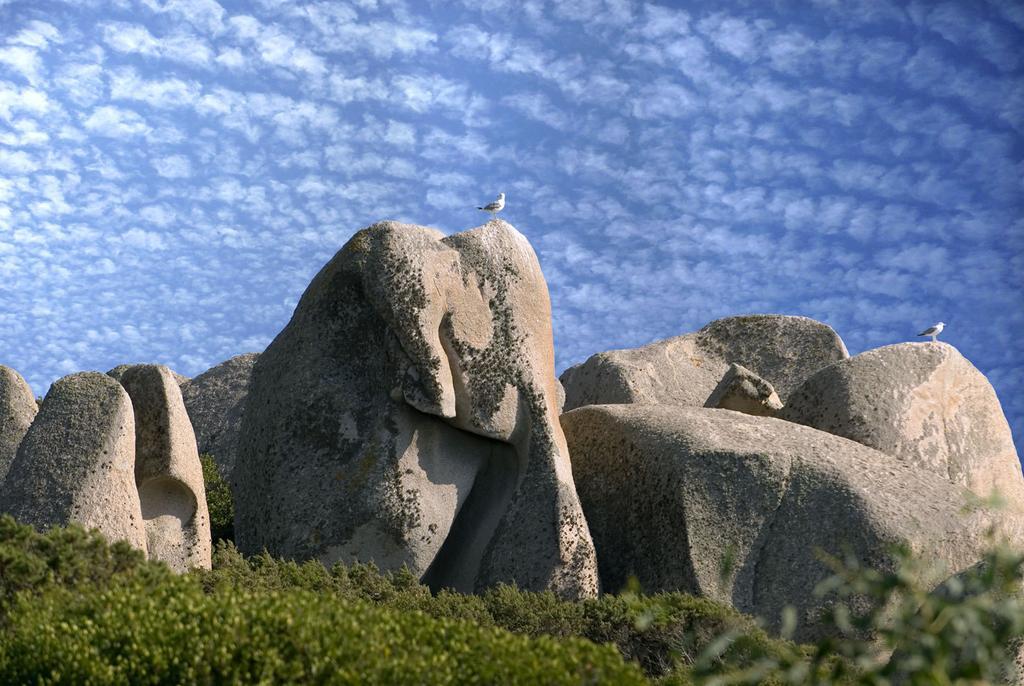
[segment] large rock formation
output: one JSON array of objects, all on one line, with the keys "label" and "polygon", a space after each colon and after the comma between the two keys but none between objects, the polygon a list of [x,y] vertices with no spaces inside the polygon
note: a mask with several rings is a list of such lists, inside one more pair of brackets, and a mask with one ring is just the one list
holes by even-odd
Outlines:
[{"label": "large rock formation", "polygon": [[[15,457],[19,445],[23,439],[36,415],[38,407],[30,387],[18,372],[0,364],[0,484],[2,484]],[[4,496],[0,491],[0,502]]]},{"label": "large rock formation", "polygon": [[64,377],[52,385],[35,419],[21,443],[5,484],[5,509],[21,522],[44,528],[77,522],[87,527],[95,527],[111,541],[125,540],[141,550],[146,551],[146,537],[135,479],[135,428],[131,401],[122,386],[108,376],[95,372],[83,372]]},{"label": "large rock formation", "polygon": [[[848,440],[777,419],[751,416],[727,410],[664,406],[610,405],[580,408],[562,416],[579,493],[597,550],[602,583],[610,592],[620,589],[633,574],[646,591],[679,590],[727,601],[744,612],[759,615],[777,626],[783,607],[793,604],[802,619],[798,639],[814,638],[820,601],[811,593],[817,583],[832,573],[816,556],[816,548],[841,556],[846,548],[869,567],[886,568],[892,564],[889,545],[902,541],[927,559],[945,562],[949,571],[958,571],[978,560],[988,526],[997,520],[985,511],[962,515],[968,493],[945,479]],[[1006,533],[1019,536],[1019,521],[1007,522]]]},{"label": "large rock formation", "polygon": [[803,317],[776,315],[749,315],[725,318],[711,322],[699,331],[652,343],[640,348],[610,351],[596,354],[583,363],[567,369],[560,377],[566,392],[565,411],[586,405],[631,403],[703,406],[727,370],[729,363],[740,364],[771,383],[783,402],[794,388],[819,369],[849,355],[838,334],[825,324]]},{"label": "large rock formation", "polygon": [[535,255],[525,238],[503,221],[493,221],[480,228],[451,236],[423,227],[386,222],[359,231],[310,283],[289,323],[257,361],[243,420],[235,475],[237,541],[241,550],[332,562],[357,558],[391,568],[404,563],[433,586],[473,590],[506,580],[527,589],[551,589],[566,597],[592,596],[597,590],[595,553],[576,494],[558,414],[548,292]]},{"label": "large rock formation", "polygon": [[907,463],[930,471],[985,497],[996,489],[1016,506],[1024,509],[1024,479],[1007,420],[988,380],[951,345],[940,343],[904,343],[878,348],[828,366],[804,382],[791,398],[781,417],[865,444]]},{"label": "large rock formation", "polygon": [[222,477],[230,483],[236,459],[238,438],[253,368],[258,358],[259,353],[247,353],[230,358],[181,385],[182,396],[195,433],[200,453],[207,453],[213,456]]},{"label": "large rock formation", "polygon": [[204,482],[195,439],[176,379],[165,365],[134,365],[122,371],[120,382],[131,398],[135,420],[135,477],[147,539],[149,558],[166,562],[174,571],[183,572],[193,568],[211,568],[211,537]]}]

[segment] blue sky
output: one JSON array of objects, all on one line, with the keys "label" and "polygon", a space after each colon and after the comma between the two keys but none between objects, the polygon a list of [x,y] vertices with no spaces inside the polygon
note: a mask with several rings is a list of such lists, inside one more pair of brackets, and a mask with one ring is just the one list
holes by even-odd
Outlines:
[{"label": "blue sky", "polygon": [[506,218],[527,235],[537,249],[551,289],[559,370],[596,352],[691,331],[720,316],[757,312],[800,314],[828,322],[854,352],[905,340],[939,319],[948,323],[944,339],[960,348],[994,383],[1021,444],[1024,437],[1024,191],[1024,5],[1017,3],[817,0],[813,2],[650,3],[621,0],[242,2],[203,0],[78,1],[0,0],[0,361],[21,371],[39,394],[64,373],[155,360],[191,376],[234,354],[262,349],[285,324],[308,281],[354,231],[379,219],[393,218],[457,232],[483,221],[474,206],[507,192]]}]

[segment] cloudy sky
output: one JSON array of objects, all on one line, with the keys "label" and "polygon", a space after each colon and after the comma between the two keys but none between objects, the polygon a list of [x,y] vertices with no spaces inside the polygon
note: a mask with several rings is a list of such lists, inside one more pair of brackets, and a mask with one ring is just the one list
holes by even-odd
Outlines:
[{"label": "cloudy sky", "polygon": [[850,1],[678,3],[625,0],[362,0],[320,2],[180,0],[0,0],[0,361],[21,371],[39,395],[61,374],[152,360],[192,376],[233,355],[263,348],[287,321],[307,282],[356,229],[388,217],[458,232],[482,222],[474,206],[507,192],[506,217],[534,242],[551,287],[559,370],[596,352],[691,331],[718,317],[758,311],[806,315],[829,323],[853,352],[907,340],[938,319],[948,323],[945,336],[991,378],[1022,444],[1024,437],[1024,140],[1024,6],[1018,3]]}]

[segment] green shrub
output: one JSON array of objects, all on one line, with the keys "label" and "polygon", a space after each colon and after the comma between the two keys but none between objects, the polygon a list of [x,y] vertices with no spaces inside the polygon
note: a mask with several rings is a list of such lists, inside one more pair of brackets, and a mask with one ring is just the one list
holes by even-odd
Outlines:
[{"label": "green shrub", "polygon": [[980,562],[932,590],[920,582],[931,575],[921,560],[914,558],[906,548],[894,549],[895,569],[885,572],[864,568],[855,558],[840,559],[824,556],[836,573],[814,590],[817,595],[834,594],[839,600],[826,611],[825,620],[832,628],[833,637],[818,641],[810,654],[800,651],[765,654],[743,669],[715,654],[733,639],[727,633],[686,670],[699,684],[761,684],[767,674],[784,684],[836,683],[884,684],[983,684],[1011,681],[1015,675],[1014,659],[1024,637],[1024,554],[1005,546],[994,546]]},{"label": "green shrub", "polygon": [[167,573],[163,566],[145,562],[144,554],[123,541],[110,545],[102,535],[95,531],[89,532],[77,525],[54,528],[41,535],[30,526],[19,524],[8,514],[0,517],[0,614],[9,605],[16,594],[21,591],[39,592],[55,585],[74,587],[82,583],[105,584],[116,576],[145,570],[149,573],[159,575]]},{"label": "green shrub", "polygon": [[201,462],[211,529],[211,539],[215,543],[219,540],[234,541],[234,507],[232,493],[226,481],[222,478],[213,456],[204,452],[200,457]]},{"label": "green shrub", "polygon": [[37,597],[21,597],[9,613],[6,630],[0,637],[0,675],[4,683],[98,683],[213,684],[217,683],[436,684],[644,684],[640,669],[625,662],[612,646],[599,646],[581,639],[532,638],[464,621],[434,618],[415,611],[402,612],[364,602],[303,590],[257,592],[233,588],[206,595],[191,577],[175,577],[152,586],[141,581],[83,592],[54,587]]},{"label": "green shrub", "polygon": [[336,565],[329,570],[317,562],[298,563],[276,559],[266,554],[244,558],[232,544],[219,544],[215,549],[213,571],[193,571],[208,592],[235,587],[256,592],[302,589],[375,604],[403,611],[418,611],[439,618],[473,621],[478,626],[496,627],[529,636],[578,637],[597,643],[614,643],[626,659],[638,663],[648,675],[659,676],[692,662],[716,637],[730,631],[733,639],[718,659],[737,665],[746,665],[765,655],[774,656],[797,649],[790,643],[770,638],[751,618],[713,601],[675,592],[648,596],[632,593],[576,602],[561,600],[553,594],[522,591],[502,584],[479,595],[465,595],[445,590],[434,596],[407,570],[381,574],[374,565]]},{"label": "green shrub", "polygon": [[216,545],[213,569],[175,577],[163,563],[149,562],[125,543],[108,545],[100,534],[72,526],[41,534],[4,516],[0,521],[0,683],[51,683],[211,683],[241,681],[296,683],[538,683],[639,682],[641,671],[661,684],[961,683],[999,681],[1024,631],[1024,555],[998,546],[980,563],[931,592],[920,584],[920,563],[903,550],[892,573],[861,568],[854,560],[828,560],[836,574],[816,592],[833,594],[840,600],[828,615],[835,637],[807,647],[767,636],[752,619],[714,602],[674,592],[646,596],[634,591],[575,603],[505,585],[471,596],[446,591],[433,595],[407,570],[381,574],[373,565],[333,566],[277,560],[265,554],[244,558],[229,541]]}]

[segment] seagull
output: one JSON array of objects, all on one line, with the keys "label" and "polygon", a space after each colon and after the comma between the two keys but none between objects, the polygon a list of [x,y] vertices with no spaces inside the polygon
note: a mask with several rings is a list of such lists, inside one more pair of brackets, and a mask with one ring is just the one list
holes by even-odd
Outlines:
[{"label": "seagull", "polygon": [[944,322],[939,322],[934,325],[930,327],[918,334],[918,336],[929,336],[932,338],[932,342],[936,342],[938,336],[943,330],[945,325]]},{"label": "seagull", "polygon": [[489,212],[493,220],[496,216],[496,213],[502,210],[505,204],[505,195],[503,192],[498,194],[496,200],[484,206],[476,208],[478,209]]}]

